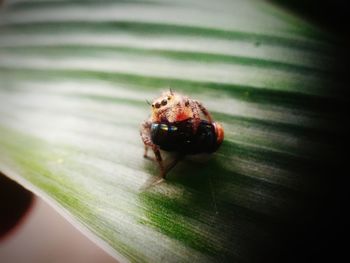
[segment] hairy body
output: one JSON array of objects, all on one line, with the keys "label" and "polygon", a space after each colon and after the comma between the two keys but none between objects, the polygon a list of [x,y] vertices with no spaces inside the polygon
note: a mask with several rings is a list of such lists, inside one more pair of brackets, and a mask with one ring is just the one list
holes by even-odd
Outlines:
[{"label": "hairy body", "polygon": [[165,92],[159,97],[154,100],[151,105],[151,115],[149,119],[142,123],[140,133],[143,142],[145,146],[144,158],[149,158],[147,154],[150,147],[153,151],[161,171],[161,177],[165,178],[167,170],[168,170],[173,166],[166,168],[164,167],[162,157],[158,146],[152,142],[151,135],[151,127],[152,123],[173,123],[188,120],[192,120],[193,126],[193,133],[196,132],[201,121],[200,115],[202,112],[210,124],[212,120],[211,116],[207,110],[199,101],[191,99],[178,93],[172,92],[172,90]]}]

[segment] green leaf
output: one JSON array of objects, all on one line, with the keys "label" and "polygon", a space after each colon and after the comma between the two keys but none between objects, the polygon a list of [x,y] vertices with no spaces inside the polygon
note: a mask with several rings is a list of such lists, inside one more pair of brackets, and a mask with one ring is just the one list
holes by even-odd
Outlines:
[{"label": "green leaf", "polygon": [[[334,116],[323,107],[330,101],[341,100],[331,88],[336,82],[331,76],[334,59],[330,37],[298,18],[268,3],[257,1],[111,1],[49,1],[17,0],[3,7],[0,20],[0,170],[50,202],[72,220],[121,261],[146,262],[172,261],[176,262],[237,261],[251,262],[277,254],[285,235],[292,234],[304,217],[308,207],[323,194],[322,181],[313,171],[314,167],[326,163],[336,150],[327,139],[329,135],[335,136],[339,127]],[[143,145],[139,136],[139,124],[151,114],[145,101],[156,97],[168,87],[202,101],[217,121],[223,124],[226,138],[220,149],[211,156],[190,156],[173,169],[164,183],[149,185],[160,174],[157,165],[143,158]],[[170,154],[162,153],[170,159]]]}]

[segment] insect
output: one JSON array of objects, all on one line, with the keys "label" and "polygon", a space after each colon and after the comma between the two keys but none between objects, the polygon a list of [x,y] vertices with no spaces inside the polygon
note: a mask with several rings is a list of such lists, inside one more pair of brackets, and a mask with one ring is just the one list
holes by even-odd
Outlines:
[{"label": "insect", "polygon": [[222,132],[223,130],[221,125],[215,122],[211,123],[205,120],[201,120],[199,125],[195,133],[193,133],[193,119],[187,119],[189,120],[171,123],[164,122],[160,123],[152,123],[151,128],[151,139],[153,143],[163,150],[168,151],[177,152],[181,154],[213,153],[217,150],[221,143]]},{"label": "insect", "polygon": [[[211,115],[205,107],[198,101],[170,90],[163,93],[159,98],[155,99],[151,105],[151,117],[146,121],[141,124],[140,135],[145,147],[144,157],[149,158],[147,154],[150,147],[153,151],[160,168],[162,178],[166,178],[166,173],[174,166],[181,157],[187,154],[211,153],[217,150],[223,141],[224,135],[223,127],[219,123],[213,122]],[[159,149],[178,153],[179,157],[169,167],[164,167],[162,156]],[[206,120],[201,119],[201,113],[205,116]]]}]

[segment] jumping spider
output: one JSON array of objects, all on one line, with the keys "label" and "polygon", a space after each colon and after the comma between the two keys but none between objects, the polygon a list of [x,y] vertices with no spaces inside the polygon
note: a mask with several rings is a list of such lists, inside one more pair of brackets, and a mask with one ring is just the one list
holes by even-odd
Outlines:
[{"label": "jumping spider", "polygon": [[[145,146],[144,158],[149,158],[147,154],[149,147],[153,150],[161,171],[161,177],[165,178],[166,174],[177,162],[184,154],[193,154],[206,152],[210,153],[216,151],[223,141],[224,133],[221,125],[213,121],[211,116],[207,109],[197,100],[193,100],[187,97],[169,90],[153,101],[152,105],[151,117],[146,121],[142,123],[140,133],[143,142]],[[168,151],[173,151],[179,153],[178,157],[171,165],[166,168],[164,167],[160,149]],[[203,113],[207,120],[202,120],[199,113]]]}]

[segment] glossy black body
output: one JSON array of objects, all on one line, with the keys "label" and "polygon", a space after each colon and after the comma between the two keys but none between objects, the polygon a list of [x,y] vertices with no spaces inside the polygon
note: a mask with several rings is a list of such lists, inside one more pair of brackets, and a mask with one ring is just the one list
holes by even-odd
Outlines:
[{"label": "glossy black body", "polygon": [[151,128],[151,138],[154,144],[158,145],[161,149],[167,151],[172,151],[187,154],[210,153],[216,151],[218,147],[217,138],[214,125],[204,120],[201,121],[197,129],[196,133],[193,132],[193,121],[190,119],[185,121],[170,123],[166,122],[158,123],[152,123]]}]

